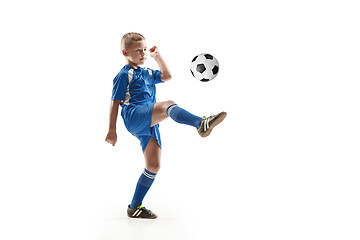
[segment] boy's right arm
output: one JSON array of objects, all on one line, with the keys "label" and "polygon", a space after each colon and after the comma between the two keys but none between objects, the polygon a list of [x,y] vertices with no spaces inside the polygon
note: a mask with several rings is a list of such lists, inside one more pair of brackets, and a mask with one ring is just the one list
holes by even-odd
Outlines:
[{"label": "boy's right arm", "polygon": [[117,119],[119,106],[121,101],[119,100],[112,100],[110,108],[110,113],[109,126],[109,130],[107,135],[105,141],[108,142],[114,146],[117,141],[116,126]]}]

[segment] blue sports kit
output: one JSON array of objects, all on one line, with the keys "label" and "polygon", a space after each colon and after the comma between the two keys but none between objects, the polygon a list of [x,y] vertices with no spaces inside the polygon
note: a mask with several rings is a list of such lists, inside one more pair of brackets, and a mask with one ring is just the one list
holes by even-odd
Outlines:
[{"label": "blue sports kit", "polygon": [[[151,123],[153,107],[156,102],[156,88],[155,84],[162,83],[161,78],[161,71],[148,68],[139,67],[136,69],[126,64],[116,76],[113,81],[112,100],[119,100],[122,108],[121,113],[125,126],[130,133],[139,139],[143,153],[151,137],[154,137],[161,149],[161,141],[159,127],[159,123],[151,127]],[[178,123],[185,124],[196,128],[201,137],[205,137],[209,135],[213,128],[218,124],[226,117],[226,113],[222,112],[216,115],[202,118],[194,115],[181,108],[176,104],[172,104],[167,108],[166,112],[169,117]],[[156,174],[144,169],[138,181],[132,201],[128,208],[127,215],[132,218],[155,218],[158,216],[142,206],[142,202],[149,189],[154,181]]]},{"label": "blue sports kit", "polygon": [[156,89],[155,84],[162,83],[161,78],[161,72],[158,70],[151,70],[153,69],[139,67],[138,69],[133,68],[128,65],[125,65],[113,80],[112,100],[119,100],[122,102],[121,106],[122,108],[121,113],[125,126],[129,132],[140,140],[140,144],[144,153],[148,142],[152,136],[156,140],[161,148],[161,141],[159,128],[158,124],[152,127],[151,126],[151,122],[153,106],[156,102]]}]

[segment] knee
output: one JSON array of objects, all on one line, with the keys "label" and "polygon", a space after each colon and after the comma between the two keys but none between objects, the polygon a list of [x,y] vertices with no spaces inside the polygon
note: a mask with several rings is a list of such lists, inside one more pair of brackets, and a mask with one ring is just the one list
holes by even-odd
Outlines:
[{"label": "knee", "polygon": [[164,110],[167,114],[167,112],[170,106],[176,104],[174,101],[170,100],[166,101],[166,104],[163,106],[165,107]]},{"label": "knee", "polygon": [[175,104],[176,104],[173,100],[169,100],[165,102],[167,103],[166,106],[167,108],[172,105]]},{"label": "knee", "polygon": [[160,163],[150,163],[152,164],[148,164],[146,167],[147,170],[153,173],[157,173],[160,169]]}]

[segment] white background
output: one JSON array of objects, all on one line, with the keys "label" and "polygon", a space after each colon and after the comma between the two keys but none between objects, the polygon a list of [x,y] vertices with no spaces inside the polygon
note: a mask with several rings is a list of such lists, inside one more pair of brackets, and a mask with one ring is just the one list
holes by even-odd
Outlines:
[{"label": "white background", "polygon": [[[360,239],[359,153],[360,25],[358,1],[175,1],[35,1],[5,1],[0,4],[1,44],[0,98],[1,110],[0,136],[1,140],[0,163],[0,239],[262,239]],[[118,144],[114,147],[104,142],[107,132],[112,80],[124,64],[120,49],[120,40],[123,34],[130,31],[141,32],[147,39],[148,48],[156,44],[173,72],[173,80],[157,87],[157,101],[174,100],[182,107],[197,115],[211,115],[223,110],[229,112],[226,120],[206,139],[201,139],[193,128],[166,120],[160,126],[163,144],[162,167],[143,204],[161,216],[156,221],[127,220],[126,211],[144,164],[139,142],[126,131],[120,117],[118,123]],[[191,60],[197,53],[212,53],[220,63],[219,75],[208,84],[193,79],[188,68]],[[149,57],[145,65],[157,69],[156,62]]]}]

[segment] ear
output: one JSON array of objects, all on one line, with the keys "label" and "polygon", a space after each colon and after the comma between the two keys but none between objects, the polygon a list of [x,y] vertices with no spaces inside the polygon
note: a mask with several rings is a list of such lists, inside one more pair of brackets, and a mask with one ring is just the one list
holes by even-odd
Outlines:
[{"label": "ear", "polygon": [[123,48],[122,52],[124,56],[128,56],[128,54],[125,48],[124,50]]}]

